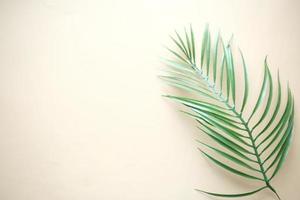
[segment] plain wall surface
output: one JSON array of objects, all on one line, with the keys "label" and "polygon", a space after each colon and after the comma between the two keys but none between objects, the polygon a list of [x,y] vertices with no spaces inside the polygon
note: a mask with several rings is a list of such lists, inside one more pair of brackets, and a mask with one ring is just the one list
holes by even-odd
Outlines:
[{"label": "plain wall surface", "polygon": [[[178,112],[178,106],[160,96],[171,90],[157,78],[162,66],[158,57],[169,55],[162,45],[172,45],[168,34],[173,34],[174,29],[182,30],[191,23],[194,27],[197,41],[201,41],[201,34],[206,23],[210,23],[213,32],[220,30],[226,39],[234,33],[235,44],[243,50],[249,68],[252,92],[257,92],[262,78],[264,56],[268,55],[271,71],[276,72],[278,68],[284,84],[288,79],[295,98],[295,125],[293,142],[286,163],[273,182],[283,200],[295,200],[300,198],[299,182],[300,176],[300,140],[299,131],[300,81],[299,76],[300,70],[300,2],[296,0],[256,0],[248,1],[228,0],[220,1],[186,0],[182,1],[160,0],[97,1],[85,0],[42,0],[38,1],[0,1],[0,188],[0,199],[7,200],[199,200],[211,199],[193,190],[199,188],[215,192],[234,193],[252,191],[257,184],[232,175],[212,164],[199,153],[195,139],[199,134],[194,122]],[[268,200],[275,199],[272,193],[267,191],[243,199]]]}]

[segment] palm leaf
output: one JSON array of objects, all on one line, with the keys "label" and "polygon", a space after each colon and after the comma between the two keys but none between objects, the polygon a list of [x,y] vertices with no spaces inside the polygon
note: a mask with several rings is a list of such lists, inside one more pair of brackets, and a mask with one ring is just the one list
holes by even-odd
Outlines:
[{"label": "palm leaf", "polygon": [[[170,38],[174,42],[176,49],[166,48],[172,53],[175,58],[163,61],[168,67],[168,75],[159,76],[165,81],[172,86],[188,91],[193,97],[183,96],[166,95],[164,96],[182,104],[188,108],[184,113],[196,120],[202,133],[211,138],[212,144],[197,141],[203,146],[199,149],[206,158],[226,171],[238,176],[264,183],[261,187],[249,192],[237,194],[224,194],[208,192],[201,190],[198,191],[209,195],[221,197],[239,197],[251,195],[266,189],[270,189],[280,199],[275,189],[271,186],[271,182],[282,166],[286,158],[291,142],[294,119],[294,101],[292,93],[289,87],[287,87],[286,101],[283,101],[282,89],[279,75],[277,75],[276,91],[275,88],[273,78],[268,65],[267,57],[264,62],[264,75],[258,96],[253,108],[247,108],[249,104],[249,79],[245,59],[241,50],[239,50],[239,54],[241,62],[241,69],[243,73],[243,83],[242,91],[237,90],[236,73],[236,63],[232,46],[229,41],[226,45],[220,34],[217,35],[214,44],[211,35],[207,25],[203,34],[200,58],[200,66],[197,66],[197,60],[194,33],[191,25],[189,30],[185,29],[183,36],[175,31],[175,36]],[[244,114],[246,108],[252,112]],[[224,163],[221,158],[227,160]],[[241,100],[236,97],[242,96]],[[241,91],[243,95],[238,95]],[[249,115],[248,119],[244,116]]]}]

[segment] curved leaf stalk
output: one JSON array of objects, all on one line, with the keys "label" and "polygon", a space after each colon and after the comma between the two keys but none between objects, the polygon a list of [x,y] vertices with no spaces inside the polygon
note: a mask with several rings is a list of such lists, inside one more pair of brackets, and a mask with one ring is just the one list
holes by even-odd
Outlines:
[{"label": "curved leaf stalk", "polygon": [[[194,64],[194,68],[198,73],[203,80],[207,83],[207,85],[212,91],[219,99],[222,102],[238,117],[248,134],[251,141],[252,146],[254,151],[257,162],[260,168],[260,171],[263,176],[264,181],[266,185],[266,186],[256,191],[257,192],[262,190],[268,188],[276,195],[279,200],[281,200],[281,199],[277,192],[271,185],[267,176],[258,152],[257,145],[256,147],[254,136],[253,138],[252,131],[253,129],[251,130],[248,125],[249,119],[247,123],[243,118],[242,114],[237,112],[235,107],[234,105],[230,105],[226,99],[224,98],[221,90],[217,90],[216,88],[216,84],[211,84],[209,80],[209,77],[204,75],[198,67]],[[233,196],[228,196],[231,197]]]}]

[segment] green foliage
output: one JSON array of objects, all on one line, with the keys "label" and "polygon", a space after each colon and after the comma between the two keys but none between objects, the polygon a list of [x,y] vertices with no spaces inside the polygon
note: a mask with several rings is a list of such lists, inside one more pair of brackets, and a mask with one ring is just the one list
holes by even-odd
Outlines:
[{"label": "green foliage", "polygon": [[[165,96],[184,105],[189,109],[183,112],[196,120],[199,125],[198,128],[212,140],[213,145],[200,141],[198,142],[203,146],[198,150],[209,160],[218,166],[225,170],[243,178],[250,179],[261,182],[262,186],[253,191],[239,194],[220,194],[198,190],[201,192],[209,195],[221,197],[239,197],[251,195],[265,189],[270,189],[280,199],[275,189],[271,186],[270,182],[278,172],[285,160],[291,141],[294,119],[294,100],[289,86],[287,86],[286,98],[283,99],[282,92],[282,88],[279,76],[277,74],[277,93],[274,93],[274,89],[273,78],[268,66],[267,57],[264,62],[264,76],[257,100],[254,104],[254,108],[246,109],[252,111],[244,114],[245,108],[249,107],[249,82],[247,68],[244,57],[240,50],[238,56],[241,61],[240,67],[243,73],[241,74],[243,81],[241,85],[237,85],[236,78],[235,62],[231,43],[225,44],[219,33],[212,45],[211,35],[207,26],[204,32],[202,42],[199,63],[199,67],[197,62],[195,41],[192,26],[188,32],[185,28],[184,37],[175,32],[175,37],[171,37],[177,50],[167,49],[173,54],[175,58],[171,60],[163,60],[168,67],[168,74],[160,77],[172,86],[176,87],[193,95],[193,97],[166,95]],[[238,94],[237,86],[241,86],[242,94]]]}]

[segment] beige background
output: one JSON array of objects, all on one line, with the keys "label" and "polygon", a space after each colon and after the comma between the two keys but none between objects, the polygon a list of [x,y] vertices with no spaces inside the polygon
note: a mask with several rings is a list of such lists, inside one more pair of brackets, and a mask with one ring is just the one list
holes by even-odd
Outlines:
[{"label": "beige background", "polygon": [[[262,65],[264,57],[268,53],[271,68],[273,72],[280,68],[282,80],[289,80],[296,99],[296,123],[294,141],[286,163],[273,183],[284,200],[300,199],[299,181],[300,171],[299,105],[300,29],[300,3],[296,0],[254,0],[250,1],[232,0],[217,1],[189,0],[180,1],[168,0],[127,0],[98,1],[84,0],[43,0],[39,1],[1,1],[0,8],[0,199],[5,200],[200,200],[210,199],[193,190],[199,188],[222,192],[237,192],[250,191],[256,185],[230,175],[216,167],[203,158],[197,150],[194,139],[198,133],[192,120],[188,119],[177,111],[178,107],[160,96],[170,90],[156,77],[162,67],[158,57],[167,55],[162,46],[172,44],[168,37],[175,28],[179,30],[192,23],[199,38],[206,22],[210,23],[213,30],[221,29],[225,37],[235,34],[235,41],[243,50],[251,71],[252,89],[256,89],[262,77]],[[267,191],[246,199],[274,199],[273,195]]]}]

